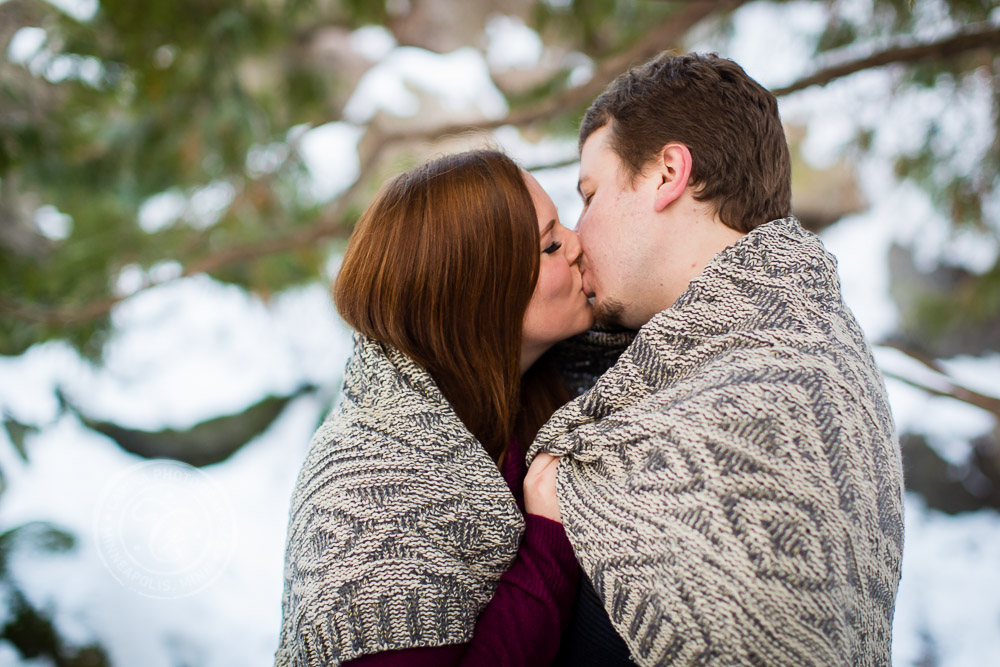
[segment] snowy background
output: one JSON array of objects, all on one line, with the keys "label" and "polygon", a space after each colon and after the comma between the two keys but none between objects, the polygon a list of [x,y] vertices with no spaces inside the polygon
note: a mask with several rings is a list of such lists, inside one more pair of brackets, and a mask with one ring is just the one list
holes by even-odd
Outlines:
[{"label": "snowy background", "polygon": [[[279,627],[283,548],[289,498],[309,437],[336,395],[351,337],[335,313],[326,287],[338,264],[332,257],[322,282],[278,295],[267,303],[201,275],[140,292],[113,310],[115,331],[102,366],[94,367],[60,342],[37,345],[20,357],[0,357],[0,411],[40,430],[27,438],[27,464],[0,430],[0,464],[7,486],[0,508],[0,527],[45,520],[78,536],[77,548],[65,554],[45,554],[24,547],[13,554],[10,567],[34,605],[52,611],[59,630],[71,643],[99,642],[116,665],[242,667],[271,664]],[[182,483],[222,501],[212,515],[190,519],[206,531],[196,546],[175,518],[154,501],[164,534],[151,536],[124,524],[118,539],[173,544],[181,560],[195,552],[209,564],[196,592],[154,596],[109,556],[99,537],[107,526],[100,509],[109,495],[131,480],[131,494],[153,501],[172,498],[169,484],[144,486],[142,462],[62,408],[58,395],[87,415],[137,429],[183,429],[213,416],[237,412],[268,395],[288,395],[309,384],[319,389],[299,394],[266,431],[225,461],[188,474]],[[951,517],[925,508],[918,496],[908,496],[903,577],[898,596],[894,636],[894,665],[977,666],[1000,663],[1000,514],[986,510]],[[364,77],[340,122],[309,130],[301,142],[317,201],[328,201],[352,182],[357,172],[356,151],[361,125],[380,109],[404,116],[418,112],[421,89],[447,94],[446,104],[479,116],[498,117],[506,111],[504,99],[489,80],[489,68],[531,67],[543,54],[539,37],[521,23],[498,16],[489,29],[490,48],[439,55],[411,47],[397,47],[387,31],[366,27],[352,37],[376,64]],[[920,249],[929,261],[944,255],[974,271],[993,264],[997,247],[952,237],[921,191],[895,182],[890,164],[876,152],[858,167],[869,208],[830,227],[822,237],[839,259],[846,300],[873,341],[892,331],[897,314],[888,293],[887,252],[893,242]],[[804,156],[817,167],[834,162],[858,125],[874,126],[886,156],[911,134],[887,105],[892,72],[873,71],[782,99],[782,118],[808,127]],[[782,6],[750,5],[738,12],[732,41],[690,43],[692,50],[717,50],[738,61],[766,87],[782,86],[809,70],[809,37],[822,29],[822,16],[810,4]],[[966,404],[932,396],[890,379],[887,384],[899,430],[922,434],[946,460],[962,460],[970,438],[995,427],[991,415]],[[494,139],[528,167],[574,158],[574,140],[528,142],[512,127],[497,129]],[[535,173],[557,203],[563,223],[573,226],[580,209],[575,192],[576,164]],[[988,359],[951,359],[948,371],[974,389],[1000,396],[1000,355]],[[953,120],[973,158],[982,148],[975,135],[990,102],[984,91],[965,90]],[[917,372],[903,355],[882,347],[875,352],[884,368]],[[930,118],[955,100],[896,100],[892,104],[918,106]],[[145,225],[171,215],[169,197],[149,206]],[[144,277],[122,274],[121,292],[133,292]],[[0,642],[0,665],[16,664],[16,651]],[[948,29],[928,19],[927,34]],[[178,577],[166,566],[158,577]]]}]

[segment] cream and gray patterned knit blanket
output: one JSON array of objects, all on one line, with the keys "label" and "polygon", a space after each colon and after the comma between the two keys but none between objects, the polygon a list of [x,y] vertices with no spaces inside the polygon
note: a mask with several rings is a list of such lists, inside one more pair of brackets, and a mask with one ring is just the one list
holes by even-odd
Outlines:
[{"label": "cream and gray patterned knit blanket", "polygon": [[427,372],[398,351],[356,333],[354,352],[346,369],[341,402],[315,433],[293,495],[286,552],[282,629],[275,665],[305,667],[335,665],[359,656],[394,649],[462,643],[471,640],[478,615],[492,596],[498,579],[514,560],[525,523],[499,470],[452,409]]},{"label": "cream and gray patterned knit blanket", "polygon": [[817,238],[791,218],[768,222],[716,256],[673,306],[653,317],[614,366],[587,392],[557,412],[539,434],[528,459],[541,449],[562,457],[556,483],[563,521],[578,558],[635,659],[640,665],[889,665],[894,604],[903,543],[901,462],[883,382],[862,332],[841,298],[835,262]]}]

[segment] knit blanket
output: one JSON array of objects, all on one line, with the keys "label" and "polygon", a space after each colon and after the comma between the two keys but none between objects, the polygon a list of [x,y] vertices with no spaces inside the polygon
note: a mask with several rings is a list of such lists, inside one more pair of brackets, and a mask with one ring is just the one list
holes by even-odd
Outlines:
[{"label": "knit blanket", "polygon": [[816,237],[791,218],[767,222],[716,256],[674,305],[650,319],[618,361],[591,389],[557,412],[539,434],[527,458],[542,450],[563,457],[557,472],[557,490],[566,533],[615,626],[639,665],[889,665],[895,594],[899,578],[903,538],[901,457],[882,379],[861,329],[841,298],[835,260]]},{"label": "knit blanket", "polygon": [[287,540],[281,634],[275,665],[302,667],[332,666],[365,654],[405,648],[463,643],[471,639],[479,614],[491,598],[500,577],[514,560],[525,523],[499,470],[453,410],[427,372],[397,350],[356,333],[354,351],[346,369],[340,402],[314,435],[293,494]]}]

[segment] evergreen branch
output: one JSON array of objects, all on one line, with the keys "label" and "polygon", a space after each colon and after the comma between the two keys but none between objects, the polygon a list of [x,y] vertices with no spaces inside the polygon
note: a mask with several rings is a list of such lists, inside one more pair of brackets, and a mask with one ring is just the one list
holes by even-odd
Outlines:
[{"label": "evergreen branch", "polygon": [[911,63],[933,58],[946,59],[976,49],[1000,50],[1000,27],[987,25],[974,30],[963,31],[940,40],[913,45],[890,48],[864,57],[822,69],[787,86],[771,90],[777,98],[816,85],[823,86],[834,80],[861,71],[896,63]]},{"label": "evergreen branch", "polygon": [[[644,61],[662,51],[665,45],[675,44],[692,27],[714,12],[731,10],[750,0],[712,0],[689,5],[646,35],[629,49],[602,62],[588,83],[565,91],[530,108],[512,112],[503,118],[476,124],[449,124],[427,129],[386,132],[377,126],[377,121],[371,124],[359,148],[361,167],[358,178],[320,217],[319,222],[289,235],[245,245],[238,245],[218,250],[192,262],[183,268],[181,277],[202,273],[210,273],[224,267],[294,250],[325,239],[348,236],[350,228],[343,220],[349,204],[373,174],[382,156],[390,146],[401,143],[431,141],[445,136],[468,132],[480,132],[506,125],[524,126],[554,116],[568,108],[574,108],[596,97],[613,78],[633,64]],[[79,308],[67,307],[51,307],[0,297],[0,311],[23,320],[59,327],[78,325],[107,315],[116,304],[137,293],[175,279],[145,285],[128,295],[108,297]]]},{"label": "evergreen branch", "polygon": [[[566,90],[531,107],[511,112],[505,117],[474,124],[451,124],[428,128],[384,132],[371,124],[365,138],[368,148],[362,146],[361,169],[358,178],[324,213],[316,224],[288,235],[251,244],[221,249],[192,262],[183,269],[181,276],[212,272],[224,267],[294,250],[325,239],[348,236],[350,228],[343,219],[349,204],[373,173],[382,154],[394,144],[435,140],[445,136],[469,132],[483,132],[507,125],[523,127],[581,105],[593,99],[621,72],[656,55],[667,45],[676,44],[690,29],[713,13],[733,10],[750,0],[712,0],[704,2],[690,3],[627,50],[604,60],[586,84]],[[778,97],[815,85],[824,85],[834,80],[863,70],[895,63],[914,62],[930,58],[947,58],[978,48],[1000,48],[1000,29],[991,26],[957,34],[941,40],[912,46],[892,48],[866,57],[820,70],[789,85],[772,91]],[[72,326],[88,322],[108,314],[116,304],[136,293],[125,296],[111,296],[79,308],[48,307],[0,297],[0,310],[23,320],[57,326]],[[999,401],[956,385],[952,385],[953,392],[943,394],[966,401],[1000,415],[1000,407],[985,407]],[[532,167],[539,169],[573,163],[573,160]],[[137,291],[142,291],[163,283],[147,283]]]},{"label": "evergreen branch", "polygon": [[59,327],[65,327],[83,324],[99,318],[107,314],[111,308],[125,297],[107,297],[78,308],[68,307],[49,307],[4,296],[0,296],[0,313],[25,321]]},{"label": "evergreen branch", "polygon": [[[365,153],[367,157],[355,182],[331,204],[318,223],[288,235],[241,246],[234,246],[211,253],[185,266],[179,277],[185,277],[201,273],[210,273],[226,266],[294,250],[325,239],[338,237],[346,238],[352,229],[343,222],[348,205],[370,177],[388,143],[375,126],[369,126],[369,135],[375,135],[374,146]],[[163,281],[145,283],[136,290],[126,295],[106,297],[81,307],[51,307],[25,302],[0,295],[0,312],[22,320],[57,327],[65,327],[83,324],[105,316],[120,302],[143,291],[179,279],[171,278]]]}]

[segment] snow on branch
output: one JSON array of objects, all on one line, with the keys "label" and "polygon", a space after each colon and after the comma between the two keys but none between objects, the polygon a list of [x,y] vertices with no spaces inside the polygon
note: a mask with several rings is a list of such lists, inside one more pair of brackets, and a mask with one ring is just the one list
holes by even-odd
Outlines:
[{"label": "snow on branch", "polygon": [[898,46],[874,53],[868,56],[822,69],[787,86],[771,90],[775,96],[780,97],[816,85],[823,86],[836,79],[865,70],[896,63],[911,63],[931,59],[943,60],[976,49],[1000,50],[1000,27],[989,25],[972,30],[967,30],[936,41],[906,46]]}]

